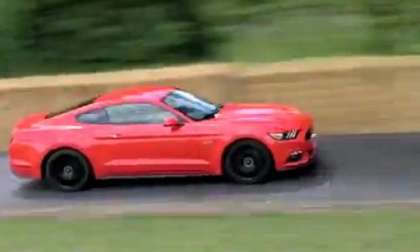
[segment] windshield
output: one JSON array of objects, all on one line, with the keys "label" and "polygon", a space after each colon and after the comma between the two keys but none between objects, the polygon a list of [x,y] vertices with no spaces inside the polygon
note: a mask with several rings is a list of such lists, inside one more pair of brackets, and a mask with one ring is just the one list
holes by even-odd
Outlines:
[{"label": "windshield", "polygon": [[219,112],[219,107],[216,105],[203,99],[196,96],[187,92],[179,90],[175,90],[170,93],[165,97],[164,102],[168,105],[184,114],[190,118],[197,121],[202,120],[213,118],[215,114]]}]

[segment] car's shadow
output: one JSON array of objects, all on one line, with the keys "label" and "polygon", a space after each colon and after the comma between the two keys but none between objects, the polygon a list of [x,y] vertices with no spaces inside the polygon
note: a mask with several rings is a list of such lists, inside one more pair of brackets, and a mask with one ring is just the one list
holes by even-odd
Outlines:
[{"label": "car's shadow", "polygon": [[319,159],[317,166],[313,166],[291,171],[277,173],[272,180],[264,184],[252,185],[241,185],[230,182],[223,177],[181,177],[151,178],[127,179],[117,179],[98,181],[88,190],[75,193],[66,193],[54,191],[46,187],[43,183],[37,182],[27,182],[20,185],[14,192],[14,196],[25,199],[36,200],[76,199],[81,200],[101,200],[124,199],[156,199],[154,200],[173,198],[197,198],[228,195],[242,194],[262,194],[271,193],[294,192],[304,190],[310,190],[315,187],[324,185],[332,178],[332,171],[331,166]]}]

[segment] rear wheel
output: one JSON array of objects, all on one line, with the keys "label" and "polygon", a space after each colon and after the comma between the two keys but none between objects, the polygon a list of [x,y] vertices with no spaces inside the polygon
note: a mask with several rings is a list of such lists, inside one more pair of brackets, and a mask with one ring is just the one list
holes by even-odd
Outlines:
[{"label": "rear wheel", "polygon": [[235,182],[243,184],[254,184],[267,181],[274,171],[272,158],[270,152],[263,144],[250,140],[245,140],[237,143],[230,147],[225,157],[224,164],[224,171],[225,175]]},{"label": "rear wheel", "polygon": [[45,164],[45,174],[44,179],[47,184],[54,189],[66,192],[70,192],[79,191],[85,189],[89,184],[91,182],[92,174],[89,163],[84,156],[77,152],[72,150],[61,150],[52,154],[48,159]]}]

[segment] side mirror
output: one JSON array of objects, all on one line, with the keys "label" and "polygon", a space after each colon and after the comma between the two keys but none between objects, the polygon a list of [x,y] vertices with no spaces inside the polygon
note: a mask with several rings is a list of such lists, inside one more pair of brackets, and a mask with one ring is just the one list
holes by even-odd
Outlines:
[{"label": "side mirror", "polygon": [[175,118],[169,118],[164,121],[164,126],[167,127],[173,127],[171,128],[179,127],[183,125],[183,123],[179,121]]}]

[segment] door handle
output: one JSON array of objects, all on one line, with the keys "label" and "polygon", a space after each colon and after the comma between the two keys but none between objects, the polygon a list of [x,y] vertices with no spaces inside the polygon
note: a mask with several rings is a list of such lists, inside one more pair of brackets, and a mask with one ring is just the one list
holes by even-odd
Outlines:
[{"label": "door handle", "polygon": [[114,139],[117,139],[121,137],[121,134],[115,133],[113,134],[112,135],[111,133],[110,138]]},{"label": "door handle", "polygon": [[113,134],[109,134],[100,136],[96,136],[95,138],[100,140],[103,139],[101,140],[112,139],[117,139],[121,138],[121,134],[115,133]]}]

